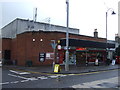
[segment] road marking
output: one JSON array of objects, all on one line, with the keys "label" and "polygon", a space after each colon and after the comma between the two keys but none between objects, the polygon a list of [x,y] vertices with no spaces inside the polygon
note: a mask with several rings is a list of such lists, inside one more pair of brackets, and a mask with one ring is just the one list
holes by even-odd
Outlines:
[{"label": "road marking", "polygon": [[22,75],[29,74],[31,73],[25,72],[23,72],[18,74]]},{"label": "road marking", "polygon": [[48,79],[48,77],[42,76],[40,77],[36,77],[39,79]]},{"label": "road marking", "polygon": [[56,75],[62,77],[68,76],[66,75]]},{"label": "road marking", "polygon": [[18,77],[18,76],[12,74],[8,74],[9,76]]},{"label": "road marking", "polygon": [[83,73],[71,74],[61,74],[57,73],[57,74],[48,73],[44,73],[38,72],[28,71],[16,69],[12,69],[12,70],[25,72],[37,74],[46,75],[84,75],[97,73],[106,72],[112,71],[119,70],[118,67],[117,69],[105,70],[98,71],[92,72]]},{"label": "road marking", "polygon": [[49,76],[47,77],[53,78],[64,77],[68,75],[51,75],[53,76]]},{"label": "road marking", "polygon": [[[115,86],[110,86],[113,85],[118,85],[118,77],[114,77],[112,78],[106,79],[93,81],[91,82],[82,83],[82,84],[73,85],[72,88],[108,88],[117,87]],[[109,87],[104,85],[106,84],[105,83],[109,85]]]},{"label": "road marking", "polygon": [[29,78],[26,79],[33,81],[34,80],[39,80],[37,78],[33,77]]},{"label": "road marking", "polygon": [[26,82],[30,80],[28,80],[23,80],[20,82]]},{"label": "road marking", "polygon": [[6,83],[0,83],[0,85],[9,84],[9,82],[4,82]]},{"label": "road marking", "polygon": [[59,76],[55,75],[57,76],[49,76],[47,77],[53,78],[57,78]]},{"label": "road marking", "polygon": [[13,82],[9,82],[12,83],[18,83],[20,81],[15,81]]},{"label": "road marking", "polygon": [[8,71],[18,74],[20,73],[18,71],[10,70]]},{"label": "road marking", "polygon": [[28,79],[26,77],[18,76],[19,75],[8,74],[10,76],[17,77],[23,79]]},{"label": "road marking", "polygon": [[12,70],[8,70],[11,72],[22,75],[25,74],[31,74],[28,72],[20,72]]}]

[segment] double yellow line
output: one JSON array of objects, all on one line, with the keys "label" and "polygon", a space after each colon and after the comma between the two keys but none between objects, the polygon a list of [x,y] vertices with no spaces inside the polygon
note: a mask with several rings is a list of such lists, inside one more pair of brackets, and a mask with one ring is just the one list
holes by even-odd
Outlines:
[{"label": "double yellow line", "polygon": [[80,73],[72,74],[65,74],[53,73],[45,73],[39,72],[29,71],[17,69],[13,69],[12,67],[12,70],[18,71],[31,73],[36,74],[49,75],[85,75],[99,73],[104,72],[115,71],[120,69],[116,69],[106,70],[97,71],[89,72]]}]

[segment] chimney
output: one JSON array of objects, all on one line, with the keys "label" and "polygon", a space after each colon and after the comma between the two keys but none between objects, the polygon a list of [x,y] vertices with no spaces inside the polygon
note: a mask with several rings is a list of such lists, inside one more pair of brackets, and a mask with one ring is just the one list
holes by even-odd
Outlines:
[{"label": "chimney", "polygon": [[115,41],[119,43],[120,43],[120,38],[118,34],[115,34]]},{"label": "chimney", "polygon": [[98,38],[98,34],[97,29],[94,29],[94,37],[97,38]]}]

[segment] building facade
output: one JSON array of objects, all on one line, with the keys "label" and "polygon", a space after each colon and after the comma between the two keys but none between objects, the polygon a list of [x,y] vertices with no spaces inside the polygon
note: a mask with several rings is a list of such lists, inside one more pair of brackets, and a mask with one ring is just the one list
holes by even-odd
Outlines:
[{"label": "building facade", "polygon": [[[64,30],[65,27],[61,27],[62,30],[59,29],[58,31],[54,30],[33,30],[29,29],[26,31],[24,31],[23,27],[18,25],[18,26],[15,25],[14,28],[17,27],[21,28],[20,30],[18,29],[14,29],[13,28],[9,23],[8,25],[3,28],[5,29],[2,29],[2,40],[1,57],[3,61],[7,61],[7,62],[11,61],[15,64],[23,66],[28,65],[28,61],[32,63],[32,66],[47,65],[52,65],[55,60],[55,63],[65,64],[65,46],[66,39],[65,41],[66,35],[66,34]],[[89,62],[94,62],[97,57],[98,59],[98,55],[101,62],[105,62],[106,58],[106,39],[104,38],[99,38],[99,37],[95,35],[94,37],[82,35],[78,34],[78,29],[72,29],[70,30],[69,39],[69,53],[70,51],[69,58],[69,64],[74,64],[80,66],[84,65]],[[114,48],[114,44],[108,44],[107,48]],[[15,33],[13,33],[15,30],[17,30],[17,32]],[[55,41],[55,44],[53,44],[53,41]],[[54,46],[56,46],[55,48],[54,50]],[[11,30],[13,29],[13,31],[13,32]],[[24,19],[23,22],[24,24]],[[12,33],[8,33],[9,32],[10,32]]]},{"label": "building facade", "polygon": [[[33,65],[47,65],[52,64],[53,60],[53,57],[49,55],[52,55],[53,53],[53,49],[51,45],[52,41],[50,40],[55,40],[56,42],[56,43],[61,39],[65,38],[66,36],[67,35],[63,32],[51,31],[53,32],[49,31],[35,31],[33,32],[25,32],[17,35],[17,37],[13,39],[9,38],[3,38],[2,43],[2,51],[3,59],[17,61],[17,64],[20,65],[25,65],[28,60],[29,62],[29,60],[33,62]],[[91,41],[98,42],[105,42],[105,39],[99,38],[97,38],[85,36],[73,34],[70,34],[70,38],[81,40]],[[48,57],[49,56],[47,60],[46,58],[44,62],[42,62],[40,60],[40,55],[41,53],[45,53]],[[81,46],[76,46],[72,47],[72,45],[70,50],[72,50],[76,51],[78,47],[80,47]],[[61,45],[64,50],[64,45],[61,44],[63,43],[59,44]],[[65,50],[61,51],[63,51],[59,53],[64,53]],[[63,56],[64,58],[64,54],[62,54]],[[61,42],[63,41],[59,41]],[[81,47],[83,47],[82,45]],[[56,52],[57,54],[57,51]],[[50,58],[52,59],[49,59]]]}]

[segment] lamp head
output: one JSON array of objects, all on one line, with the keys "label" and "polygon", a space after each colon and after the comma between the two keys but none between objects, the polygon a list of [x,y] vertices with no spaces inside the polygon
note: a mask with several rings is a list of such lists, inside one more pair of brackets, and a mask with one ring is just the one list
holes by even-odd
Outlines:
[{"label": "lamp head", "polygon": [[113,15],[117,14],[113,11],[112,14]]}]

